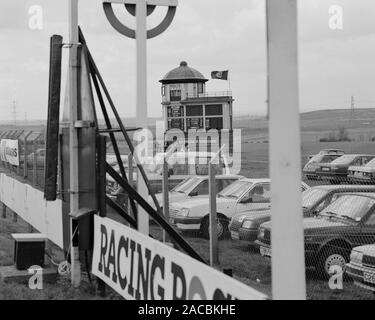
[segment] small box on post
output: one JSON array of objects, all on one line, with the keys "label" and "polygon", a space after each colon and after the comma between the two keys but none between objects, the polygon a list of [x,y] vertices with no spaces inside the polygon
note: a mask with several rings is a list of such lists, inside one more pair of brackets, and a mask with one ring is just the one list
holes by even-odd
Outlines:
[{"label": "small box on post", "polygon": [[32,233],[20,233],[16,234],[11,234],[12,238],[15,240],[14,253],[14,260],[17,270],[25,270],[35,265],[39,266],[44,268],[44,263],[45,247],[46,237],[44,234]]}]

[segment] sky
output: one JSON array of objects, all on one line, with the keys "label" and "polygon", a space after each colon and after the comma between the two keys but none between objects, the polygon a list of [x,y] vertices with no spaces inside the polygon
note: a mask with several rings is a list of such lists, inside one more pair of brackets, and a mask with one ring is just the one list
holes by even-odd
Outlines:
[{"label": "sky", "polygon": [[[206,91],[226,91],[230,88],[234,94],[234,115],[266,115],[266,37],[265,0],[179,0],[176,16],[170,27],[163,34],[147,42],[148,58],[148,116],[161,117],[160,79],[183,60],[209,78],[212,70],[229,70],[230,81],[209,80]],[[350,97],[354,95],[355,106],[359,108],[375,107],[375,54],[375,0],[298,0],[299,54],[299,94],[301,111],[311,111],[321,109],[350,108]],[[14,118],[12,105],[15,101],[18,120],[45,119],[47,115],[49,55],[49,39],[52,34],[61,34],[68,43],[68,0],[0,0],[0,120],[10,120]],[[88,44],[121,116],[135,117],[136,69],[136,54],[135,41],[121,35],[111,27],[104,14],[101,0],[79,0],[79,20]],[[134,18],[120,5],[114,7],[117,17],[130,27],[135,27]],[[330,27],[333,14],[330,10],[331,6],[340,6],[342,10],[342,28],[334,29]],[[160,7],[149,18],[149,28],[156,26],[165,15],[166,8]],[[42,9],[41,29],[35,29],[35,5]],[[64,95],[67,49],[64,48],[62,97]]]}]

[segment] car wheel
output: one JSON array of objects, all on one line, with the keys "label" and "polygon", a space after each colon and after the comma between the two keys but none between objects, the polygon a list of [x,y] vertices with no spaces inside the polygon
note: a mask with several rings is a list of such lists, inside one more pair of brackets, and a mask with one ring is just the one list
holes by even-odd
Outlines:
[{"label": "car wheel", "polygon": [[349,252],[346,250],[342,248],[329,248],[323,252],[319,260],[318,265],[318,270],[320,275],[325,279],[329,279],[332,274],[330,271],[332,267],[337,266],[339,266],[342,270],[344,272],[346,264],[347,263],[349,262]]},{"label": "car wheel", "polygon": [[[221,240],[225,238],[229,231],[228,226],[228,220],[224,218],[219,216],[218,218],[217,227],[217,236],[219,240]],[[201,228],[201,232],[203,236],[206,240],[210,238],[209,217],[207,217],[202,221]]]}]

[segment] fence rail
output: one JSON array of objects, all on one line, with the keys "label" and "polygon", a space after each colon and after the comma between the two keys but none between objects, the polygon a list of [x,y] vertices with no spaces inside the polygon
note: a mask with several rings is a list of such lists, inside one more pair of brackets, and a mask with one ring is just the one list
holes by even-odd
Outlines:
[{"label": "fence rail", "polygon": [[18,155],[19,165],[17,166],[3,160],[0,160],[0,169],[5,171],[25,180],[33,186],[40,189],[44,188],[44,173],[45,151],[45,133],[38,131],[29,131],[21,129],[17,130],[0,131],[0,141],[4,139],[17,140],[18,142]]}]

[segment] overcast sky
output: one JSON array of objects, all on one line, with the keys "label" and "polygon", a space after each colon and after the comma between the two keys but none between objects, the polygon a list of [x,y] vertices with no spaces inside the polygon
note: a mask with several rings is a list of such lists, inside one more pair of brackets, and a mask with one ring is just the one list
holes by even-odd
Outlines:
[{"label": "overcast sky", "polygon": [[[234,115],[251,114],[257,115],[266,113],[266,57],[265,26],[265,0],[180,0],[176,16],[170,28],[160,36],[148,41],[148,110],[151,117],[161,115],[160,79],[183,60],[209,78],[211,70],[229,70],[234,101]],[[375,0],[299,0],[299,36],[300,108],[302,112],[325,108],[350,108],[350,96],[354,94],[357,107],[375,107]],[[12,119],[12,101],[16,100],[18,120],[23,120],[27,112],[28,119],[46,119],[47,109],[49,38],[52,34],[61,34],[67,42],[67,0],[0,0],[0,120]],[[134,40],[123,37],[110,26],[103,12],[101,0],[80,0],[80,22],[93,55],[122,116],[131,117],[135,116],[135,45]],[[331,5],[340,5],[343,9],[343,30],[333,30],[329,28],[329,9]],[[33,30],[29,28],[30,17],[29,8],[33,5],[40,5],[43,9],[43,30]],[[207,85],[207,91],[229,90],[229,82],[211,79]],[[134,19],[120,6],[116,11],[118,17],[128,25],[134,27]],[[150,27],[155,26],[164,16],[166,8],[158,8],[149,19]]]}]

